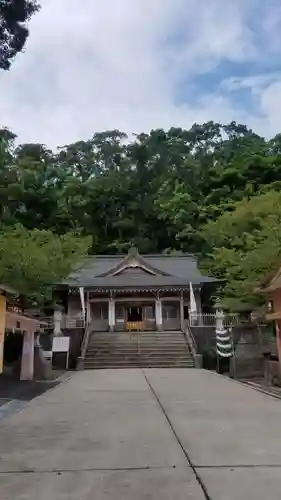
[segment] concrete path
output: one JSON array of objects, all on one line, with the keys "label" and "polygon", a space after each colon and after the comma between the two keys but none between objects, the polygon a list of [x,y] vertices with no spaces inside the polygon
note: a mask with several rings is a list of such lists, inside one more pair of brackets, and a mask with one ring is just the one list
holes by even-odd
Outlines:
[{"label": "concrete path", "polygon": [[262,394],[250,388],[208,372],[196,370],[114,370],[79,372],[68,381],[32,401],[26,408],[0,421],[0,500],[138,500],[265,500],[281,500],[281,401]]}]

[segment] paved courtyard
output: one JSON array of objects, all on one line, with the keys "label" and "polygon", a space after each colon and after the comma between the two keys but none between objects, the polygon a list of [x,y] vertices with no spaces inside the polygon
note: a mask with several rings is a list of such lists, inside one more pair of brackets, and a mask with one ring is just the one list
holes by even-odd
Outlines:
[{"label": "paved courtyard", "polygon": [[93,500],[202,500],[206,499],[217,500],[281,500],[281,401],[262,394],[246,386],[205,371],[188,369],[144,370],[133,369],[80,372],[73,375],[71,379],[33,400],[24,409],[0,420],[0,500]]}]

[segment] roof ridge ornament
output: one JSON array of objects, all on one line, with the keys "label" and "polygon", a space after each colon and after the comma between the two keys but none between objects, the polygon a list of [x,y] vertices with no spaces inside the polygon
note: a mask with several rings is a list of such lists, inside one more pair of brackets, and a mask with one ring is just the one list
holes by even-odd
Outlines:
[{"label": "roof ridge ornament", "polygon": [[137,247],[135,246],[133,246],[129,248],[128,253],[128,257],[135,258],[137,258],[139,256],[139,252]]}]

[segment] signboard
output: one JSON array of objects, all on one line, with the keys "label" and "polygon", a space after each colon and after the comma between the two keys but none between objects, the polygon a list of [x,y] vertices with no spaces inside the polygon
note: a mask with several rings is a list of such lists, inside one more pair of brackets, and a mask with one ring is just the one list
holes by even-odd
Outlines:
[{"label": "signboard", "polygon": [[68,353],[70,344],[70,338],[68,337],[63,336],[61,337],[54,337],[53,339],[52,350],[53,354],[55,352],[64,352]]}]

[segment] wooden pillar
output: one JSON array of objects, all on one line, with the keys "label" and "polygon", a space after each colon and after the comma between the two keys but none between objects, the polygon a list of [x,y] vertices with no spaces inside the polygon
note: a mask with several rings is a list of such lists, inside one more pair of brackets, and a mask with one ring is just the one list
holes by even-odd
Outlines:
[{"label": "wooden pillar", "polygon": [[180,299],[180,322],[181,330],[184,331],[184,303],[183,292],[181,292]]},{"label": "wooden pillar", "polygon": [[115,300],[111,297],[109,298],[108,309],[108,319],[109,327],[110,331],[114,331],[115,325]]},{"label": "wooden pillar", "polygon": [[25,331],[24,334],[22,353],[21,369],[20,380],[33,380],[34,374],[34,346],[35,342],[34,335],[34,331]]},{"label": "wooden pillar", "polygon": [[162,301],[160,298],[156,298],[158,299],[155,302],[155,310],[156,322],[156,326],[157,330],[162,330],[163,326],[162,306]]},{"label": "wooden pillar", "polygon": [[90,294],[88,291],[86,294],[86,320],[87,324],[90,324],[92,320],[91,315],[91,305],[90,300],[89,298]]},{"label": "wooden pillar", "polygon": [[6,299],[5,295],[0,293],[0,375],[3,371],[4,365],[4,342],[5,336],[6,316]]},{"label": "wooden pillar", "polygon": [[280,320],[276,320],[275,325],[276,323],[276,340],[277,350],[279,365],[279,372],[281,377],[281,322]]}]

